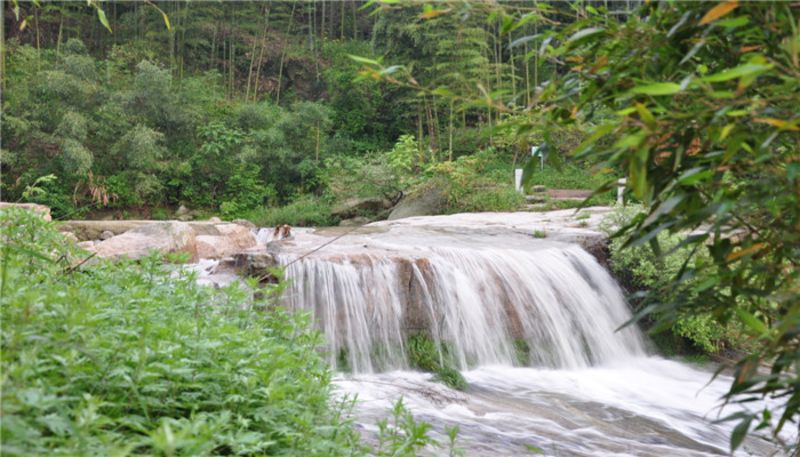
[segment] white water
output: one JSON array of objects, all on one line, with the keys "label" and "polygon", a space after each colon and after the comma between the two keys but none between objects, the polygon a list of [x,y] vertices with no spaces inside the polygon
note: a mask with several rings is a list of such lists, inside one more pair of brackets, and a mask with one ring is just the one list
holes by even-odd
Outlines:
[{"label": "white water", "polygon": [[287,298],[292,307],[311,311],[330,344],[330,363],[336,368],[340,353],[346,356],[350,368],[358,374],[406,367],[404,341],[408,334],[421,332],[447,343],[460,369],[490,364],[519,365],[514,346],[523,340],[530,349],[530,360],[523,360],[525,365],[559,368],[581,368],[645,354],[641,335],[632,326],[616,333],[616,328],[631,317],[616,283],[593,257],[576,246],[543,244],[536,250],[516,250],[504,248],[422,247],[381,246],[393,254],[367,252],[350,255],[312,256],[293,263],[293,256],[280,257],[281,263],[288,264],[287,275],[291,282]]},{"label": "white water", "polygon": [[[460,426],[459,444],[468,456],[529,456],[526,445],[538,446],[548,455],[566,456],[579,455],[683,456],[726,455],[732,424],[713,424],[714,420],[735,411],[731,406],[720,412],[720,400],[732,381],[724,375],[709,383],[712,373],[686,364],[647,355],[645,339],[634,326],[616,331],[631,315],[618,286],[604,268],[578,246],[520,236],[536,225],[517,214],[507,228],[495,214],[489,222],[441,218],[416,218],[347,236],[315,252],[336,233],[319,236],[306,232],[276,247],[290,283],[285,299],[289,306],[311,312],[329,342],[328,355],[332,366],[351,370],[334,379],[340,395],[357,395],[354,417],[368,440],[375,438],[377,420],[386,417],[393,402],[402,397],[417,420],[430,422],[442,442],[445,426]],[[469,384],[461,393],[432,380],[432,375],[409,370],[404,348],[409,334],[425,332],[438,342],[445,342]],[[738,455],[773,455],[778,447],[755,436],[746,440]],[[530,350],[528,360],[520,360],[515,345],[524,340]],[[446,450],[433,448],[428,455],[446,455]]]},{"label": "white water", "polygon": [[[368,375],[340,376],[335,381],[340,393],[358,397],[355,415],[366,437],[374,437],[377,430],[374,424],[386,416],[393,403],[401,398],[417,420],[433,424],[436,438],[445,444],[444,427],[459,426],[458,444],[468,456],[515,456],[534,455],[526,451],[526,445],[534,445],[550,456],[693,456],[728,455],[729,439],[733,423],[713,424],[720,416],[719,399],[725,392],[731,380],[724,376],[707,385],[712,373],[678,362],[654,358],[639,358],[616,364],[572,370],[555,370],[501,366],[485,366],[463,373],[470,387],[464,392],[454,391],[431,379],[430,375],[418,372],[402,371]],[[736,455],[768,456],[778,451],[775,445],[756,437],[746,439]],[[445,449],[430,449],[430,455],[446,455]],[[729,407],[724,410],[722,417],[734,411]]]}]

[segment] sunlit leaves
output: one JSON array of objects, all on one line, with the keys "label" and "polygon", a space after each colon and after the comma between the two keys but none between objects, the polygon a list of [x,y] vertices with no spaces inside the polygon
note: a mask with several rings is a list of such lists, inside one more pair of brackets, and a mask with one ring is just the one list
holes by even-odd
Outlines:
[{"label": "sunlit leaves", "polygon": [[604,33],[605,29],[598,27],[589,27],[576,32],[567,38],[565,43],[572,46],[576,45],[588,39]]},{"label": "sunlit leaves", "polygon": [[707,12],[700,21],[699,24],[702,25],[708,24],[715,21],[728,14],[738,7],[738,1],[734,0],[729,0],[731,1],[722,2],[718,4]]},{"label": "sunlit leaves", "polygon": [[654,83],[635,87],[630,91],[635,94],[654,95],[672,95],[682,90],[681,84],[669,83]]}]

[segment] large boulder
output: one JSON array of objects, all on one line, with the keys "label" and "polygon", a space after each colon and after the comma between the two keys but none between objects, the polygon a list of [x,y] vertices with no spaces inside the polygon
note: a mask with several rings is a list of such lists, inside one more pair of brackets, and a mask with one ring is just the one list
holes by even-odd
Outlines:
[{"label": "large boulder", "polygon": [[207,230],[202,234],[196,237],[198,257],[203,258],[218,259],[229,256],[255,246],[257,243],[256,238],[248,227],[234,223],[222,223],[213,225],[213,231]]},{"label": "large boulder", "polygon": [[368,214],[377,214],[392,207],[392,203],[388,200],[381,197],[365,197],[361,198],[355,197],[346,200],[335,206],[331,212],[332,215],[340,219],[347,219]]},{"label": "large boulder", "polygon": [[101,257],[126,257],[137,259],[145,256],[154,251],[165,253],[184,252],[190,254],[190,261],[196,261],[198,257],[195,232],[190,225],[183,222],[173,221],[167,221],[141,225],[126,232],[95,244],[89,248]]},{"label": "large boulder", "polygon": [[114,235],[119,235],[141,226],[160,223],[156,221],[136,220],[70,220],[58,223],[58,230],[64,232],[72,232],[81,241],[97,240],[102,238],[104,232],[109,232]]},{"label": "large boulder", "polygon": [[51,221],[52,219],[49,207],[44,205],[37,204],[31,203],[22,203],[0,202],[0,210],[11,208],[18,208],[23,209],[34,212],[42,216],[45,221]]},{"label": "large boulder", "polygon": [[389,220],[420,216],[439,215],[445,212],[448,206],[448,199],[446,194],[439,186],[433,185],[429,185],[425,187],[405,196],[394,208],[388,216]]}]

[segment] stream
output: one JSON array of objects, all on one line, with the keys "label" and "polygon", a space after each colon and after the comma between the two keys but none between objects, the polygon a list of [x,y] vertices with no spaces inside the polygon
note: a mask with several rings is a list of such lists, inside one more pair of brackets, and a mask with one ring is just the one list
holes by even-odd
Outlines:
[{"label": "stream", "polygon": [[[493,213],[422,217],[374,223],[358,229],[295,230],[291,239],[273,240],[267,230],[258,236],[285,271],[288,286],[283,300],[288,307],[309,312],[326,339],[329,363],[338,373],[333,381],[340,398],[357,398],[351,414],[367,441],[376,441],[377,423],[400,397],[418,421],[429,422],[438,441],[446,442],[445,427],[459,426],[457,446],[468,456],[510,456],[543,454],[557,456],[673,456],[727,455],[733,422],[715,423],[742,406],[719,407],[732,379],[724,374],[711,381],[713,369],[657,357],[647,338],[634,326],[619,327],[632,317],[622,291],[605,267],[589,251],[605,236],[597,230],[604,211],[590,209],[578,224],[573,210],[544,213]],[[432,374],[414,371],[407,354],[408,336],[423,333],[437,344],[439,361],[448,361],[461,371],[469,387],[460,392],[435,381]],[[781,455],[776,445],[751,434],[736,455]],[[430,449],[429,455],[447,455],[445,449]]]}]

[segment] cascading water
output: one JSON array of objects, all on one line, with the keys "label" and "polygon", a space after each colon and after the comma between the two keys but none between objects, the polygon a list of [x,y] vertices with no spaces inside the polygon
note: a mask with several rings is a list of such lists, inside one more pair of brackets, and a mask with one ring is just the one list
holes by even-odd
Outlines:
[{"label": "cascading water", "polygon": [[[404,343],[409,334],[422,332],[438,343],[446,343],[460,369],[491,364],[520,364],[558,368],[580,368],[644,354],[643,341],[637,330],[629,327],[617,332],[617,327],[629,319],[630,315],[618,286],[592,256],[575,245],[547,245],[541,249],[526,251],[497,248],[432,248],[376,254],[313,256],[298,260],[292,255],[279,256],[279,262],[288,266],[286,272],[290,282],[287,297],[291,307],[310,311],[329,341],[331,365],[337,367],[337,358],[344,354],[351,369],[358,373],[407,368]],[[523,342],[528,360],[519,360],[518,347]]]},{"label": "cascading water", "polygon": [[[711,372],[689,365],[646,355],[644,338],[635,327],[617,328],[631,317],[619,287],[596,259],[572,242],[586,243],[588,237],[601,234],[572,225],[574,213],[567,211],[538,216],[529,213],[479,214],[418,218],[374,224],[353,232],[295,230],[292,238],[267,244],[267,249],[285,268],[288,284],[284,300],[289,307],[310,312],[327,339],[331,366],[351,373],[337,375],[334,381],[340,393],[357,395],[354,417],[368,439],[376,433],[375,422],[385,417],[392,403],[402,397],[417,419],[432,423],[434,435],[442,439],[445,426],[460,426],[459,441],[467,456],[525,456],[532,445],[543,450],[545,455],[570,456],[691,456],[726,455],[733,423],[715,424],[714,419],[737,411],[731,406],[720,412],[720,401],[732,379],[723,373],[711,382]],[[433,380],[431,374],[410,371],[405,348],[409,336],[422,333],[439,343],[469,383],[465,392],[455,391]],[[780,455],[773,443],[749,437],[739,451],[744,455]],[[529,236],[535,229],[547,229],[546,241]],[[273,230],[261,231],[262,243],[271,241]],[[594,212],[588,222],[597,225]]]}]

